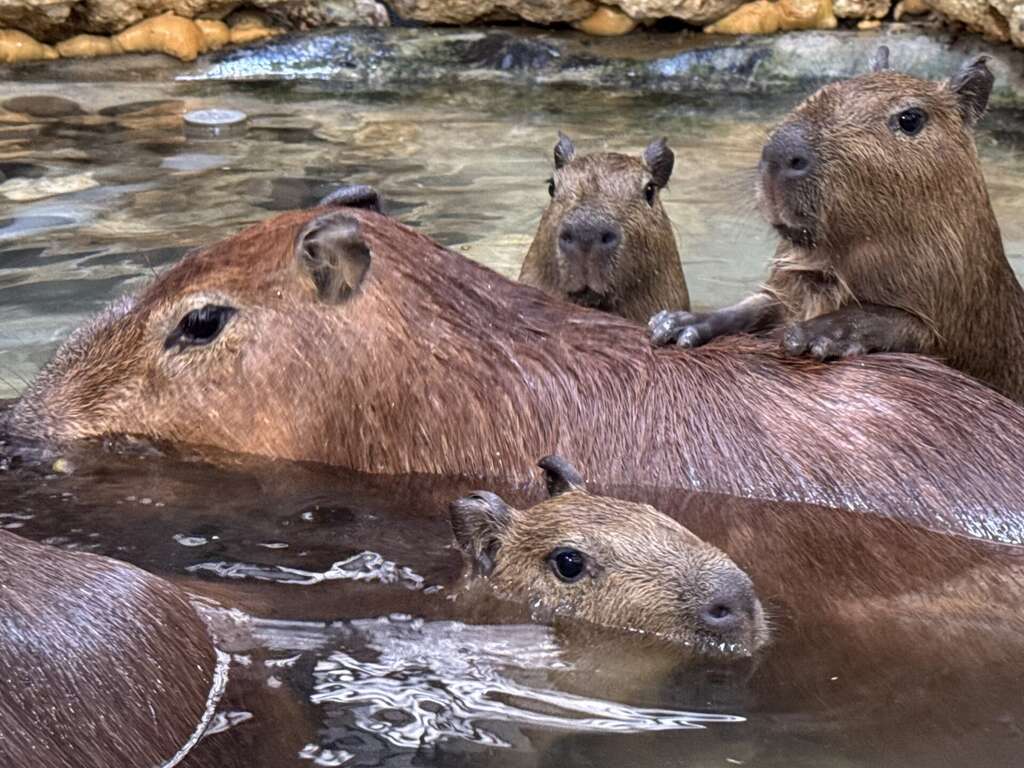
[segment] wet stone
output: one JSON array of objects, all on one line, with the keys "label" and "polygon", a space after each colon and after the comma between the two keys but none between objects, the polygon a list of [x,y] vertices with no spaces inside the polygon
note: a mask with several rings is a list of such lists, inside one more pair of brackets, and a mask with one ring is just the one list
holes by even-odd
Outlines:
[{"label": "wet stone", "polygon": [[76,102],[60,97],[39,95],[41,96],[25,96],[12,98],[3,102],[0,106],[10,111],[24,114],[38,118],[56,118],[87,114]]}]

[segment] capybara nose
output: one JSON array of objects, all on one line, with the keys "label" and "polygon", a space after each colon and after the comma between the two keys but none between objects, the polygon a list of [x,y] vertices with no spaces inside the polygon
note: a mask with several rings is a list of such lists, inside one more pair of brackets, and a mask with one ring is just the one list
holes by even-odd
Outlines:
[{"label": "capybara nose", "polygon": [[559,248],[566,259],[587,259],[604,260],[614,254],[622,240],[622,230],[615,221],[599,216],[582,215],[568,217],[559,231]]},{"label": "capybara nose", "polygon": [[709,599],[698,610],[698,620],[710,631],[721,634],[726,634],[741,631],[755,620],[757,600],[749,581],[730,578],[718,587]]},{"label": "capybara nose", "polygon": [[762,154],[762,171],[785,180],[798,180],[807,176],[814,170],[815,158],[803,127],[797,123],[789,123],[776,130],[765,145]]}]

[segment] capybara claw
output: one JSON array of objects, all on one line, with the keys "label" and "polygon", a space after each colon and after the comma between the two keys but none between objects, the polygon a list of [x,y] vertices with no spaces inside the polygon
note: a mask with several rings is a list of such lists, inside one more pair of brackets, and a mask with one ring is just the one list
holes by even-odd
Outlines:
[{"label": "capybara claw", "polygon": [[330,206],[362,208],[374,211],[378,213],[383,213],[381,199],[377,190],[368,185],[346,185],[332,192],[320,200],[317,207]]},{"label": "capybara claw", "polygon": [[663,311],[652,317],[649,323],[651,334],[651,341],[654,346],[661,346],[677,342],[681,333],[696,322],[697,318],[691,313],[686,311]]}]

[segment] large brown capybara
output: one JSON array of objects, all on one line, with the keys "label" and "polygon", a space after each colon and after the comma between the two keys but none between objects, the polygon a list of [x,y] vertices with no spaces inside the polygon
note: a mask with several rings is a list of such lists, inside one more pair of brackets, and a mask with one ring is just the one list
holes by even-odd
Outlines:
[{"label": "large brown capybara", "polygon": [[659,196],[673,171],[674,155],[663,138],[650,143],[640,159],[617,153],[597,153],[577,157],[574,143],[562,133],[554,150],[555,171],[549,182],[550,202],[543,215],[520,272],[519,281],[573,302],[646,322],[654,312],[668,308],[689,309],[689,297],[672,226]]},{"label": "large brown capybara", "polygon": [[881,351],[918,352],[937,356],[1016,400],[1024,400],[1024,294],[1006,257],[977,157],[972,131],[985,110],[994,79],[983,56],[969,61],[946,82],[932,82],[886,70],[888,53],[882,48],[874,72],[826,86],[794,110],[771,135],[761,155],[758,206],[781,238],[763,290],[731,307],[702,315],[668,311],[650,319],[654,342],[696,347],[719,335],[759,331],[785,324],[783,347],[788,354],[807,355],[823,360]]},{"label": "large brown capybara", "polygon": [[68,552],[0,532],[0,765],[39,768],[120,768],[177,765],[189,755],[213,715],[224,677],[206,627],[182,593],[170,584],[135,567],[97,555]]},{"label": "large brown capybara", "polygon": [[500,598],[529,604],[536,613],[641,633],[684,645],[697,652],[749,657],[769,639],[762,607],[748,576],[722,552],[650,506],[589,494],[577,470],[560,457],[550,456],[540,460],[551,497],[527,510],[512,509],[496,494],[479,490],[450,504],[450,519],[457,543],[476,577],[482,577]]},{"label": "large brown capybara", "polygon": [[186,257],[135,297],[123,299],[73,335],[10,411],[9,431],[56,442],[118,434],[329,464],[375,473],[428,473],[525,482],[536,456],[554,453],[572,457],[597,491],[613,483],[687,488],[879,512],[977,536],[1024,542],[1024,412],[1012,402],[955,371],[923,357],[878,355],[832,364],[785,356],[771,342],[736,338],[696,350],[652,349],[643,328],[619,317],[574,306],[506,279],[372,210],[322,208],[281,215]]}]

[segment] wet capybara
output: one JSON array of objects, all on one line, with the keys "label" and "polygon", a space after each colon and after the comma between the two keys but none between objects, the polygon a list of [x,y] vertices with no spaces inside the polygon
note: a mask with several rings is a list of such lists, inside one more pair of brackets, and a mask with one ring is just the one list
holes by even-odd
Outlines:
[{"label": "wet capybara", "polygon": [[668,307],[689,309],[689,297],[672,226],[661,202],[659,193],[667,185],[673,169],[674,155],[664,139],[652,141],[639,159],[619,153],[597,153],[577,157],[574,143],[561,132],[554,150],[554,173],[548,184],[550,200],[520,271],[519,281],[581,305],[612,312],[645,323],[654,312]]},{"label": "wet capybara", "polygon": [[97,555],[64,551],[0,531],[0,682],[0,764],[7,766],[107,768],[176,765],[192,750],[213,715],[223,682],[214,648],[205,626],[182,593],[170,584],[135,567]]},{"label": "wet capybara", "polygon": [[982,56],[968,62],[946,82],[933,82],[886,70],[887,55],[883,52],[876,71],[822,88],[791,113],[772,134],[762,152],[758,190],[759,209],[781,237],[768,278],[761,291],[731,307],[702,315],[680,312],[663,313],[650,320],[654,341],[694,347],[722,334],[759,331],[785,324],[783,347],[788,354],[807,355],[823,360],[880,351],[918,352],[936,356],[1018,401],[1024,399],[1024,294],[1007,259],[977,157],[972,130],[985,110],[994,79]]},{"label": "wet capybara", "polygon": [[735,338],[695,350],[651,349],[644,328],[613,315],[585,310],[499,276],[392,219],[368,210],[323,208],[280,215],[182,259],[134,298],[124,298],[72,336],[9,412],[8,430],[53,442],[119,434],[334,465],[375,473],[414,472],[512,481],[527,481],[536,455],[571,455],[596,490],[614,483],[667,486],[874,511],[985,537],[1024,542],[1024,410],[986,387],[926,357],[876,355],[830,365],[784,355],[769,341]]},{"label": "wet capybara", "polygon": [[530,605],[535,614],[557,618],[568,617],[599,625],[644,633],[689,646],[698,651],[751,656],[769,637],[762,608],[749,577],[722,552],[650,506],[589,494],[577,470],[560,457],[550,456],[540,461],[551,497],[527,510],[512,509],[497,494],[479,490],[450,504],[450,521],[457,542],[475,577],[483,577],[499,597]]}]

